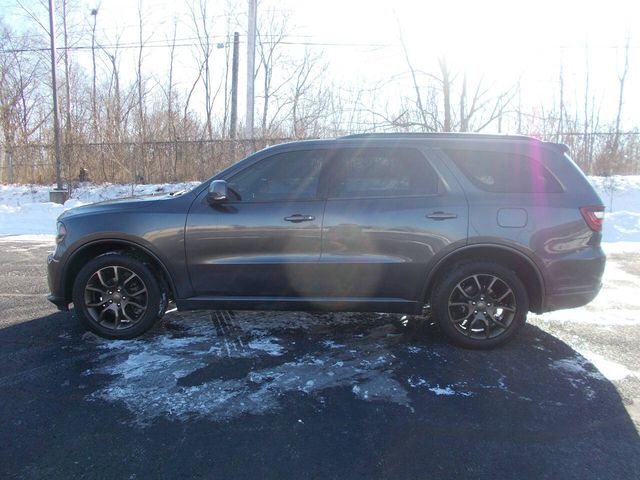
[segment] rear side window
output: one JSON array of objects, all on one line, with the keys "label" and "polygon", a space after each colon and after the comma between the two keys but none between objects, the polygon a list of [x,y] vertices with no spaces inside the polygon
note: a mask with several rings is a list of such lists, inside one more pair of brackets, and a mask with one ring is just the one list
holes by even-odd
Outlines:
[{"label": "rear side window", "polygon": [[437,175],[426,159],[418,150],[407,148],[362,148],[358,149],[345,149],[339,152],[336,159],[334,179],[331,183],[330,196],[336,198],[361,197],[383,197],[429,195],[438,193],[438,187],[439,183]]},{"label": "rear side window", "polygon": [[472,183],[479,188],[488,192],[501,193],[558,193],[563,191],[561,185],[541,163],[530,157],[517,153],[470,150],[460,150],[450,149],[444,151]]}]

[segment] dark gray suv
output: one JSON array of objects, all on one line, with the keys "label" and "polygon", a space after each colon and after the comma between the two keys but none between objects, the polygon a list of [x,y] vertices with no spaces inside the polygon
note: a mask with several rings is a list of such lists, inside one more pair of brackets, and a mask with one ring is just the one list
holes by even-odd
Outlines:
[{"label": "dark gray suv", "polygon": [[489,348],[508,341],[524,323],[528,311],[542,312],[585,305],[599,292],[606,257],[600,246],[604,208],[600,198],[567,153],[567,147],[527,137],[460,134],[364,134],[335,139],[294,142],[267,148],[233,165],[187,193],[104,202],[69,210],[59,217],[56,251],[48,258],[50,300],[63,310],[72,302],[83,326],[103,337],[121,339],[136,337],[149,329],[173,301],[179,310],[202,309],[372,311],[421,315],[427,305],[449,339],[464,347]]}]

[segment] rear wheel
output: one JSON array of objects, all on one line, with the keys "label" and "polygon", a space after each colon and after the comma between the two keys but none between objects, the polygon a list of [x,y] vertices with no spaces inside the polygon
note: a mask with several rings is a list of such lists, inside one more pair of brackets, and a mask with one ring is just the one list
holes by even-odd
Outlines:
[{"label": "rear wheel", "polygon": [[468,348],[487,349],[503,344],[510,340],[525,323],[529,305],[526,289],[516,274],[504,266],[491,262],[469,262],[455,265],[438,283],[431,298],[434,315],[443,331],[455,344]]},{"label": "rear wheel", "polygon": [[73,290],[73,302],[78,318],[85,328],[103,337],[113,339],[130,339],[140,335],[149,329],[160,316],[166,305],[166,294],[151,269],[142,261],[120,253],[109,253],[98,257],[90,261],[81,269],[76,278]]}]

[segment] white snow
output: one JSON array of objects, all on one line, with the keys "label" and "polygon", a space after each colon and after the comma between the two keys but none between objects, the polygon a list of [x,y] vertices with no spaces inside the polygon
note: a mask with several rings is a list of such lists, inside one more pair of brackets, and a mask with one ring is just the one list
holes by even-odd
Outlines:
[{"label": "white snow", "polygon": [[248,344],[249,347],[254,350],[263,351],[271,356],[281,356],[284,352],[284,348],[279,344],[278,344],[276,339],[270,337],[266,338],[260,338],[250,341]]},{"label": "white snow", "polygon": [[409,386],[413,388],[423,388],[438,396],[456,396],[469,397],[474,396],[474,393],[461,390],[456,390],[454,385],[448,385],[442,386],[439,384],[432,385],[424,378],[416,376],[411,376],[406,379]]},{"label": "white snow", "polygon": [[71,208],[91,203],[125,197],[173,192],[192,189],[200,182],[186,182],[188,183],[137,185],[133,188],[129,185],[106,184],[98,185],[88,183],[79,185],[72,193],[71,198],[63,205],[56,204],[48,201],[49,192],[54,186],[30,185],[0,185],[0,235],[25,235],[42,234],[55,235],[56,218],[63,212]]},{"label": "white snow", "polygon": [[631,376],[638,376],[637,372],[634,372],[623,365],[614,361],[607,359],[601,355],[595,353],[587,350],[582,352],[582,355],[594,365],[603,376],[612,381],[619,381]]},{"label": "white snow", "polygon": [[[142,341],[106,341],[89,334],[86,341],[95,341],[102,354],[85,376],[109,374],[111,380],[101,383],[101,388],[89,395],[89,399],[123,403],[133,414],[137,423],[145,425],[160,417],[179,419],[203,417],[221,421],[247,414],[263,414],[279,409],[287,392],[301,392],[321,403],[324,390],[349,387],[354,396],[364,401],[381,401],[390,402],[412,409],[406,389],[394,378],[395,367],[389,349],[400,340],[387,334],[394,328],[382,320],[365,335],[353,341],[355,348],[352,353],[337,349],[328,349],[318,341],[315,348],[296,351],[289,332],[288,349],[281,346],[285,340],[275,334],[300,329],[322,336],[338,325],[352,325],[361,323],[358,315],[340,314],[322,319],[310,314],[298,314],[303,317],[292,323],[289,315],[275,312],[235,312],[225,317],[224,334],[216,325],[214,316],[207,312],[190,312],[187,319],[180,320],[180,314],[168,315],[165,324],[179,325],[180,329],[156,330]],[[228,359],[242,359],[251,359],[254,364],[245,376],[228,378],[220,374],[218,365]],[[239,348],[228,349],[230,342]],[[261,363],[260,358],[271,358]],[[325,329],[318,332],[318,325]]]},{"label": "white snow", "polygon": [[606,206],[606,211],[604,227],[604,240],[608,242],[630,241],[635,242],[640,242],[640,175],[630,176],[588,177]]},{"label": "white snow", "polygon": [[449,386],[447,386],[443,388],[439,386],[435,386],[428,389],[436,395],[444,395],[449,396],[454,395],[457,393]]}]

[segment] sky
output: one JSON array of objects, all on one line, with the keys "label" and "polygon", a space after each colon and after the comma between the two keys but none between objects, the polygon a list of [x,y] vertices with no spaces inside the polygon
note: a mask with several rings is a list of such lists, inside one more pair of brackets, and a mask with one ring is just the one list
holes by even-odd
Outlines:
[{"label": "sky", "polygon": [[[285,0],[261,0],[257,15],[269,9],[288,16],[292,31],[289,48],[293,55],[306,47],[321,51],[323,59],[329,66],[328,75],[335,84],[347,88],[366,87],[406,73],[407,68],[400,42],[401,35],[414,65],[419,70],[435,72],[438,58],[445,55],[453,69],[497,88],[507,88],[519,81],[526,101],[533,105],[556,95],[560,68],[563,64],[567,101],[579,105],[582,101],[588,51],[589,87],[602,105],[602,116],[612,117],[617,105],[618,76],[622,70],[625,39],[630,38],[630,66],[625,93],[624,122],[628,127],[639,125],[640,85],[640,2],[632,0],[583,1],[563,0],[539,0],[535,2],[490,0],[476,1],[450,0],[443,2],[407,0],[324,0],[320,2]],[[104,38],[114,39],[119,32],[122,43],[137,42],[137,2],[132,0],[77,0],[73,20],[88,26],[91,20],[90,10],[99,6],[98,31]],[[193,38],[193,33],[186,21],[189,1],[141,0],[149,43],[163,44],[171,34],[175,18],[179,20],[178,39]],[[228,28],[242,33],[241,79],[244,79],[246,1],[221,0],[208,2],[209,13],[216,17],[214,29],[221,34],[220,41]],[[16,1],[0,0],[1,14],[17,25],[35,25],[21,10]],[[151,48],[145,59],[147,67],[161,76],[166,69],[167,48]],[[178,54],[179,76],[184,74],[184,84],[194,74],[193,56],[187,46]],[[45,13],[39,0],[21,0],[31,11]],[[234,17],[226,15],[233,3],[241,24],[226,26]],[[77,62],[88,65],[89,52],[77,52]],[[399,81],[391,87],[408,88],[408,83]],[[214,54],[222,61],[226,50],[221,49]],[[132,48],[130,62],[136,53]]]}]

